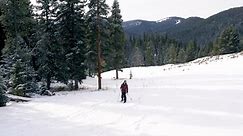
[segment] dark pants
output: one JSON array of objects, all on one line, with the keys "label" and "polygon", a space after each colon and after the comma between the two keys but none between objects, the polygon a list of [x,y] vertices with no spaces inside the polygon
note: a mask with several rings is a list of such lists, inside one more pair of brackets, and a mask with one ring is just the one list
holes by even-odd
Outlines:
[{"label": "dark pants", "polygon": [[126,92],[122,92],[121,98],[122,100],[120,101],[124,101],[125,104],[126,102]]}]

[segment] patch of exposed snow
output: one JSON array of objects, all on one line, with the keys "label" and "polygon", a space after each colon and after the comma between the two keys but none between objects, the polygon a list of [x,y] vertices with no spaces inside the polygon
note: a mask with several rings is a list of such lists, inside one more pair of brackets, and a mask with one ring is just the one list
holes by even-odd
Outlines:
[{"label": "patch of exposed snow", "polygon": [[156,21],[156,23],[159,23],[170,19],[170,17],[167,17]]},{"label": "patch of exposed snow", "polygon": [[182,23],[181,22],[181,20],[176,20],[176,24]]}]

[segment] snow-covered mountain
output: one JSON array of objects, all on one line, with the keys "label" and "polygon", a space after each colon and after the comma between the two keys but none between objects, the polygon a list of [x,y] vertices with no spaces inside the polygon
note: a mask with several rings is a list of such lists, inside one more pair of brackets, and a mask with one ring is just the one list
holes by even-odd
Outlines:
[{"label": "snow-covered mountain", "polygon": [[124,28],[131,27],[135,27],[141,25],[143,23],[148,24],[146,23],[150,23],[150,25],[161,24],[172,24],[170,25],[175,24],[177,24],[184,20],[183,18],[177,17],[167,17],[156,21],[152,21],[140,20],[133,20],[124,22],[123,25]]},{"label": "snow-covered mountain", "polygon": [[[132,25],[129,27],[124,27],[124,30],[127,36],[141,36],[145,33],[153,33],[166,34],[169,38],[178,40],[184,44],[188,44],[189,41],[194,40],[198,44],[196,45],[203,46],[210,44],[208,43],[214,42],[221,32],[231,25],[234,25],[239,32],[240,34],[241,39],[242,39],[243,27],[242,23],[243,21],[243,7],[235,7],[237,8],[232,8],[221,12],[204,19],[205,18],[195,17],[191,17],[184,19],[185,18],[175,17],[170,17],[161,19],[157,21],[141,21],[140,25],[135,25],[137,26]],[[134,21],[127,21],[129,22],[124,22],[125,26],[128,26],[125,24],[129,24]]]},{"label": "snow-covered mountain", "polygon": [[171,21],[175,23],[173,24],[177,24],[181,23],[181,20],[185,20],[184,19],[176,17],[166,17],[168,18],[164,18],[156,21],[156,23],[160,23],[169,22],[167,21],[171,22]]},{"label": "snow-covered mountain", "polygon": [[127,21],[123,23],[123,27],[126,33],[129,34],[133,35],[134,34],[143,34],[145,32],[162,32],[177,25],[178,24],[184,21],[185,19],[178,17],[167,17],[169,18],[164,18],[160,20],[155,21],[137,20]]},{"label": "snow-covered mountain", "polygon": [[133,21],[128,21],[123,23],[123,27],[125,28],[130,27],[135,27],[142,24],[143,20],[131,20]]},{"label": "snow-covered mountain", "polygon": [[[83,90],[71,92],[59,92],[56,96],[50,97],[32,98],[30,102],[26,103],[13,103],[6,107],[0,109],[0,126],[1,136],[80,136],[80,134],[90,136],[179,136],[243,136],[243,99],[243,51],[241,53],[210,57],[201,58],[185,64],[144,67],[125,68],[119,74],[122,79],[114,81],[115,71],[106,72],[102,74],[102,83],[104,90],[100,91],[95,90],[97,82],[97,78],[89,78],[83,81]],[[125,78],[129,86],[128,100],[126,104],[120,103],[120,92],[119,87]],[[129,79],[131,73],[133,78]]]}]

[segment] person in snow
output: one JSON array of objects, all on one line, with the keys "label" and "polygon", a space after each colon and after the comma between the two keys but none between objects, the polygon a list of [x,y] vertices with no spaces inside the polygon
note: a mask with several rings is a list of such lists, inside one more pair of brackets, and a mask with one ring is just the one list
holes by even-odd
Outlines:
[{"label": "person in snow", "polygon": [[127,103],[126,102],[126,95],[128,92],[128,86],[126,82],[126,81],[125,79],[123,83],[122,83],[120,88],[122,96],[121,94],[121,102]]}]

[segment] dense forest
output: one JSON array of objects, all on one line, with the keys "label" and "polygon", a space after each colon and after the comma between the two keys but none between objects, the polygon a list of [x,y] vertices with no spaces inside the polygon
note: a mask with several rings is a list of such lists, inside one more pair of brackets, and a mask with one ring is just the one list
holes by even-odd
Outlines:
[{"label": "dense forest", "polygon": [[[1,0],[0,7],[1,48],[2,56],[1,54],[0,97],[0,105],[3,106],[6,100],[3,94],[7,91],[9,93],[21,96],[29,96],[33,93],[40,93],[44,90],[51,89],[51,84],[53,81],[67,84],[71,90],[80,88],[78,86],[87,75],[91,76],[98,75],[99,80],[101,72],[112,69],[120,70],[123,65],[123,60],[125,38],[122,26],[122,17],[120,13],[118,0],[114,0],[112,7],[108,7],[105,0],[64,0],[60,1],[54,0],[37,0],[37,6],[33,6],[29,0]],[[86,6],[90,10],[85,10]],[[98,88],[101,89],[100,83]]]},{"label": "dense forest", "polygon": [[184,63],[195,59],[200,57],[216,55],[223,54],[238,52],[243,50],[243,44],[240,40],[240,34],[238,29],[232,25],[228,27],[212,42],[203,46],[198,45],[196,41],[192,39],[187,43],[182,43],[177,40],[169,38],[169,37],[162,34],[155,33],[145,34],[142,36],[131,36],[127,39],[126,50],[126,61],[128,66],[145,66],[160,65],[169,64]]},{"label": "dense forest", "polygon": [[[196,40],[192,38],[186,43],[165,34],[157,33],[144,33],[140,36],[126,35],[122,26],[122,17],[118,1],[114,0],[112,7],[108,7],[105,0],[64,0],[60,1],[54,0],[37,0],[37,6],[32,6],[29,0],[0,0],[0,41],[1,57],[0,68],[1,72],[0,77],[0,106],[5,104],[7,99],[4,94],[7,92],[13,94],[21,96],[29,96],[33,93],[40,93],[44,90],[50,90],[52,82],[61,82],[67,84],[71,90],[79,88],[79,83],[88,76],[98,76],[98,89],[101,89],[101,72],[116,69],[116,79],[119,78],[118,71],[125,67],[161,65],[171,63],[181,63],[190,61],[199,57],[237,52],[243,50],[239,30],[235,25],[230,25],[223,30],[212,42],[203,46],[198,45]],[[87,5],[88,10],[85,9]]]},{"label": "dense forest", "polygon": [[190,17],[185,19],[180,17],[171,17],[165,18],[161,20],[155,21],[137,20],[127,21],[123,23],[124,30],[126,34],[127,38],[126,53],[126,59],[128,66],[138,66],[159,65],[171,63],[181,63],[189,61],[195,59],[199,57],[237,52],[242,50],[243,42],[243,7],[239,7],[226,10],[211,16],[205,19],[197,17]]}]

